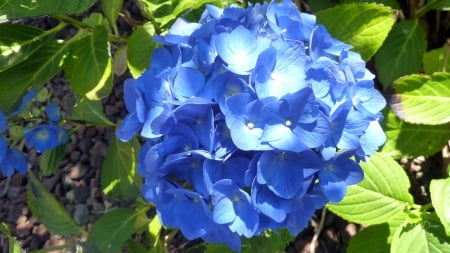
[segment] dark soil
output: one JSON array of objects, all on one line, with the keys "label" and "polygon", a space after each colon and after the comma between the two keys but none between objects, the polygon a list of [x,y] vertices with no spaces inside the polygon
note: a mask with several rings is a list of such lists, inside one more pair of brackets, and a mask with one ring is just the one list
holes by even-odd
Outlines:
[{"label": "dark soil", "polygon": [[[129,202],[110,199],[102,193],[100,185],[100,173],[103,159],[114,132],[113,128],[83,127],[73,134],[60,167],[54,175],[40,178],[46,188],[54,194],[77,223],[88,229],[104,213],[113,208],[131,206]],[[27,205],[27,193],[28,175],[15,174],[9,179],[0,175],[0,222],[6,222],[13,236],[18,240],[22,248],[27,251],[57,246],[72,242],[79,242],[87,239],[82,237],[62,237],[48,231],[33,215]],[[329,212],[323,212],[319,209],[309,227],[299,234],[286,248],[286,252],[293,253],[310,253],[311,244],[319,223],[323,220],[323,226],[313,246],[316,253],[345,253],[350,238],[363,228],[359,225],[347,222]],[[431,157],[420,157],[408,160],[404,159],[400,161],[411,180],[411,191],[417,204],[425,204],[430,202],[428,187],[431,179],[443,177],[450,158],[447,147],[443,152]],[[123,118],[126,114],[122,97],[122,81],[130,75],[125,74],[115,79],[115,86],[110,96],[103,101],[105,114],[113,122]],[[70,112],[75,100],[62,73],[46,85],[53,94],[52,101],[60,105],[64,112]],[[188,242],[179,233],[173,240],[168,242],[170,252],[181,252],[198,242]],[[56,20],[46,17],[26,21],[43,29],[47,29],[57,24]],[[30,150],[28,154],[30,165],[30,170],[39,176],[39,162],[38,157],[34,151]],[[6,235],[0,234],[0,252],[6,253],[8,248]],[[131,13],[138,13],[137,7],[130,1],[125,1],[124,9]],[[119,26],[123,34],[130,34],[130,28],[123,19],[119,19]],[[57,36],[68,38],[75,33],[76,29],[70,27]],[[100,7],[94,6],[93,11]],[[56,252],[71,252],[61,250]]]}]

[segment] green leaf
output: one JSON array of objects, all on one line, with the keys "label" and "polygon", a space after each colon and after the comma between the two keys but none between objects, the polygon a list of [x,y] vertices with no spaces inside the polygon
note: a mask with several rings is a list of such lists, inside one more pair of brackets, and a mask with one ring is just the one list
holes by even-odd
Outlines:
[{"label": "green leaf", "polygon": [[376,4],[355,4],[345,4],[321,11],[317,13],[317,22],[324,25],[333,36],[353,46],[355,51],[361,54],[362,58],[367,61],[371,58],[380,47],[391,29],[395,21],[395,16],[393,11],[388,7]]},{"label": "green leaf", "polygon": [[445,179],[435,179],[431,180],[430,186],[430,190],[431,200],[436,213],[444,227],[447,236],[450,236],[450,197],[450,177]]},{"label": "green leaf", "polygon": [[395,253],[409,253],[413,252],[428,253],[446,253],[450,251],[450,237],[446,237],[444,230],[437,217],[433,214],[424,214],[421,222],[415,223],[407,223],[398,229],[393,239],[390,252]]},{"label": "green leaf", "polygon": [[450,45],[445,45],[447,46],[443,47],[429,51],[429,52],[424,53],[422,61],[423,61],[423,66],[425,74],[431,75],[432,73],[437,72],[450,72],[450,60],[444,55],[450,55]]},{"label": "green leaf", "polygon": [[59,41],[49,40],[25,61],[23,61],[15,66],[4,71],[0,72],[0,109],[8,113],[20,99],[25,92],[32,86],[39,90],[41,87],[60,71],[63,63],[63,59],[70,43],[64,43]]},{"label": "green leaf", "polygon": [[[450,9],[450,0],[434,0],[435,3],[432,5],[432,9],[438,10],[449,11]],[[433,1],[428,1],[431,2]]]},{"label": "green leaf", "polygon": [[108,37],[109,33],[107,27],[99,25],[95,27],[92,33],[74,42],[65,64],[65,72],[66,76],[69,81],[71,86],[76,93],[83,95],[92,100],[97,100],[109,94],[112,87],[112,60],[109,55],[108,42]]},{"label": "green leaf", "polygon": [[136,173],[136,163],[139,147],[139,143],[136,138],[135,138],[128,142],[122,142],[114,135],[112,142],[108,148],[103,164],[101,174],[101,183],[104,194],[118,198],[125,198],[134,199],[140,195],[139,178]]},{"label": "green leaf", "polygon": [[248,239],[246,237],[243,241],[242,248],[242,253],[251,253],[255,252],[264,253],[283,252],[289,242],[294,240],[294,238],[285,227],[276,231],[266,230],[258,236],[253,237]]},{"label": "green leaf", "polygon": [[90,100],[82,96],[76,103],[73,108],[73,110],[70,118],[73,120],[85,121],[92,124],[102,126],[115,126],[115,124],[108,119],[105,115],[103,111],[103,104],[98,100]]},{"label": "green leaf", "polygon": [[113,60],[113,64],[114,74],[118,76],[124,75],[127,70],[127,47],[126,45],[119,48],[118,48],[114,54]]},{"label": "green leaf", "polygon": [[360,0],[342,0],[344,1],[340,1],[340,3],[373,3],[382,4],[386,6],[388,6],[395,9],[400,9],[400,7],[397,1],[397,0]]},{"label": "green leaf", "polygon": [[118,208],[106,213],[93,225],[91,230],[88,236],[88,242],[95,244],[103,252],[120,252],[122,249],[125,242],[131,235],[133,231],[133,227],[136,220],[137,213],[133,209]]},{"label": "green leaf", "polygon": [[393,87],[396,92],[392,95],[389,103],[392,110],[399,118],[407,122],[417,124],[423,124],[436,125],[450,122],[450,111],[448,110],[450,107],[450,73],[436,72],[431,76],[421,75],[417,74],[406,76],[395,81]]},{"label": "green leaf", "polygon": [[402,167],[398,163],[388,156],[381,153],[376,153],[370,157],[369,162],[363,162],[360,164],[363,169],[365,177],[361,183],[348,187],[347,194],[342,201],[337,204],[328,204],[327,206],[332,212],[349,221],[368,225],[384,223],[389,221],[393,217],[402,213],[408,207],[413,204],[413,198],[409,193],[410,183],[408,178]]},{"label": "green leaf", "polygon": [[8,237],[8,245],[9,243],[8,252],[11,253],[20,253],[25,252],[20,246],[18,242],[11,234],[6,223],[0,223],[0,231]]},{"label": "green leaf", "polygon": [[132,33],[128,40],[127,54],[128,62],[128,66],[133,77],[136,78],[140,76],[145,70],[149,68],[151,55],[156,45],[152,38],[155,34],[155,30],[152,24],[149,22],[143,25],[136,30]]},{"label": "green leaf", "polygon": [[141,243],[133,240],[129,240],[127,243],[128,252],[137,253],[149,253],[149,250],[144,247]]},{"label": "green leaf", "polygon": [[101,4],[103,11],[103,12],[107,19],[109,23],[113,28],[116,34],[117,34],[118,31],[117,26],[117,19],[123,4],[123,0],[101,0]]},{"label": "green leaf", "polygon": [[54,197],[36,177],[30,170],[28,173],[30,180],[28,186],[28,204],[33,214],[46,228],[55,233],[61,235],[71,235],[83,233],[82,227],[77,226],[60,202]]},{"label": "green leaf", "polygon": [[317,0],[308,2],[309,3],[309,7],[313,13],[315,13],[321,10],[323,10],[329,8],[330,8],[336,5],[335,3],[330,0]]},{"label": "green leaf", "polygon": [[149,224],[148,227],[148,231],[153,241],[153,247],[157,246],[159,239],[160,233],[162,229],[162,226],[159,218],[158,215],[155,215],[152,220]]},{"label": "green leaf", "polygon": [[52,0],[0,0],[0,16],[5,15],[7,19],[17,19],[27,17],[46,15],[63,14],[77,14],[82,12],[86,10],[94,4],[95,0],[78,0],[74,1]]},{"label": "green leaf", "polygon": [[450,125],[446,124],[440,125],[430,125],[410,124],[399,119],[391,110],[387,110],[383,124],[383,128],[387,137],[387,140],[382,149],[382,153],[389,155],[396,159],[404,157],[430,156],[435,154],[442,149],[450,138]]},{"label": "green leaf", "polygon": [[42,175],[47,176],[51,175],[52,174],[58,169],[63,157],[64,157],[67,145],[66,143],[62,144],[55,148],[45,151],[40,157],[40,170]]},{"label": "green leaf", "polygon": [[376,69],[378,70],[378,77],[384,86],[385,87],[389,86],[398,78],[402,76],[418,72],[421,66],[422,56],[426,49],[426,35],[423,28],[417,20],[409,20],[396,23],[394,26],[388,37],[375,56]]},{"label": "green leaf", "polygon": [[349,244],[346,253],[358,253],[362,252],[369,253],[384,253],[389,252],[390,246],[387,240],[389,233],[389,226],[386,222],[382,224],[379,224],[367,227],[363,231],[359,232],[354,236],[350,238]]},{"label": "green leaf", "polygon": [[41,30],[34,27],[18,24],[5,23],[0,25],[0,71],[3,71],[25,60],[46,43],[46,41],[55,33],[52,31],[48,31],[44,32]]}]

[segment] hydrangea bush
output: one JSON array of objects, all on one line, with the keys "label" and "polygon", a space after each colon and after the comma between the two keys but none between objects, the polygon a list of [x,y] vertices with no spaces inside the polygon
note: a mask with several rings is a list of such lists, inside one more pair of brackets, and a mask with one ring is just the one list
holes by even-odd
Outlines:
[{"label": "hydrangea bush", "polygon": [[367,70],[361,56],[351,50],[351,46],[333,38],[322,25],[316,23],[316,16],[299,12],[291,1],[250,5],[246,9],[233,6],[222,9],[211,5],[207,6],[198,23],[191,23],[179,18],[165,35],[154,37],[162,46],[153,52],[150,68],[138,78],[125,80],[124,97],[128,114],[116,133],[122,141],[127,141],[138,133],[148,139],[139,154],[138,171],[145,179],[143,193],[146,199],[154,204],[163,225],[179,228],[188,239],[202,238],[210,242],[224,242],[236,250],[240,249],[240,236],[252,237],[267,229],[287,227],[294,236],[306,227],[315,210],[322,208],[328,202],[338,203],[344,197],[348,186],[360,182],[364,177],[358,162],[372,155],[387,139],[380,126],[385,99],[374,87],[374,75]]},{"label": "hydrangea bush", "polygon": [[[314,236],[309,243],[311,253],[317,248],[327,210],[349,222],[363,224],[363,228],[339,249],[350,253],[373,252],[450,252],[450,220],[449,215],[450,167],[433,168],[431,182],[420,184],[425,200],[413,198],[412,192],[419,192],[417,182],[410,181],[402,166],[407,157],[446,155],[450,136],[450,73],[450,43],[446,41],[449,1],[415,1],[403,6],[396,0],[257,1],[181,0],[74,0],[64,5],[58,0],[0,1],[0,184],[0,199],[4,197],[15,172],[27,174],[27,205],[33,216],[53,234],[70,237],[76,242],[32,251],[38,253],[67,249],[86,252],[169,252],[172,246],[191,252],[254,252],[271,253],[284,251],[306,227],[314,227]],[[42,177],[55,174],[70,149],[66,150],[70,135],[86,126],[107,128],[116,134],[111,137],[99,172],[100,200],[129,200],[113,206],[87,225],[67,210],[42,182]],[[61,110],[45,86],[61,70],[76,101],[73,108]],[[127,112],[118,119],[104,113],[105,98],[111,94],[116,77],[124,77],[123,100]],[[0,226],[0,251],[4,250],[4,234],[9,241],[7,252],[18,253],[27,248],[9,231],[13,224],[1,221]],[[43,29],[33,26],[34,22],[49,26]],[[182,244],[177,240],[180,231],[184,236]],[[87,211],[95,208],[86,203]]]}]

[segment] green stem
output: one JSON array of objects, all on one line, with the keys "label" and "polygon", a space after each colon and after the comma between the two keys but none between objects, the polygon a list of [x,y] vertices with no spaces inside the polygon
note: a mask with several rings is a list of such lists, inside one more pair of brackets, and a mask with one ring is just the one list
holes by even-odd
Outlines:
[{"label": "green stem", "polygon": [[446,72],[447,70],[446,68],[448,60],[449,60],[450,50],[450,39],[447,39],[447,41],[445,45],[445,49],[444,56],[442,61],[441,70],[442,72]]},{"label": "green stem", "polygon": [[419,18],[434,7],[437,3],[441,2],[443,0],[431,0],[424,6],[417,11],[416,12],[414,15],[415,18]]},{"label": "green stem", "polygon": [[422,206],[421,206],[420,210],[423,212],[425,212],[432,208],[433,208],[433,206],[431,202],[427,204]]}]

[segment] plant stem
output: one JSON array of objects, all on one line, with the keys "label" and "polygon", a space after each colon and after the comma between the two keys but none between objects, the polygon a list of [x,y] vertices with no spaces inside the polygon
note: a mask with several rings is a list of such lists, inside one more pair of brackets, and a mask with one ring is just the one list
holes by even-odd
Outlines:
[{"label": "plant stem", "polygon": [[433,5],[435,5],[441,1],[442,0],[431,0],[424,6],[415,12],[414,15],[415,18],[419,18],[427,12],[435,6]]},{"label": "plant stem", "polygon": [[314,235],[311,241],[310,246],[310,253],[315,253],[316,249],[316,247],[315,246],[319,238],[320,234],[321,233],[325,222],[327,210],[325,206],[322,210],[321,214],[321,218],[318,225],[315,230]]}]

